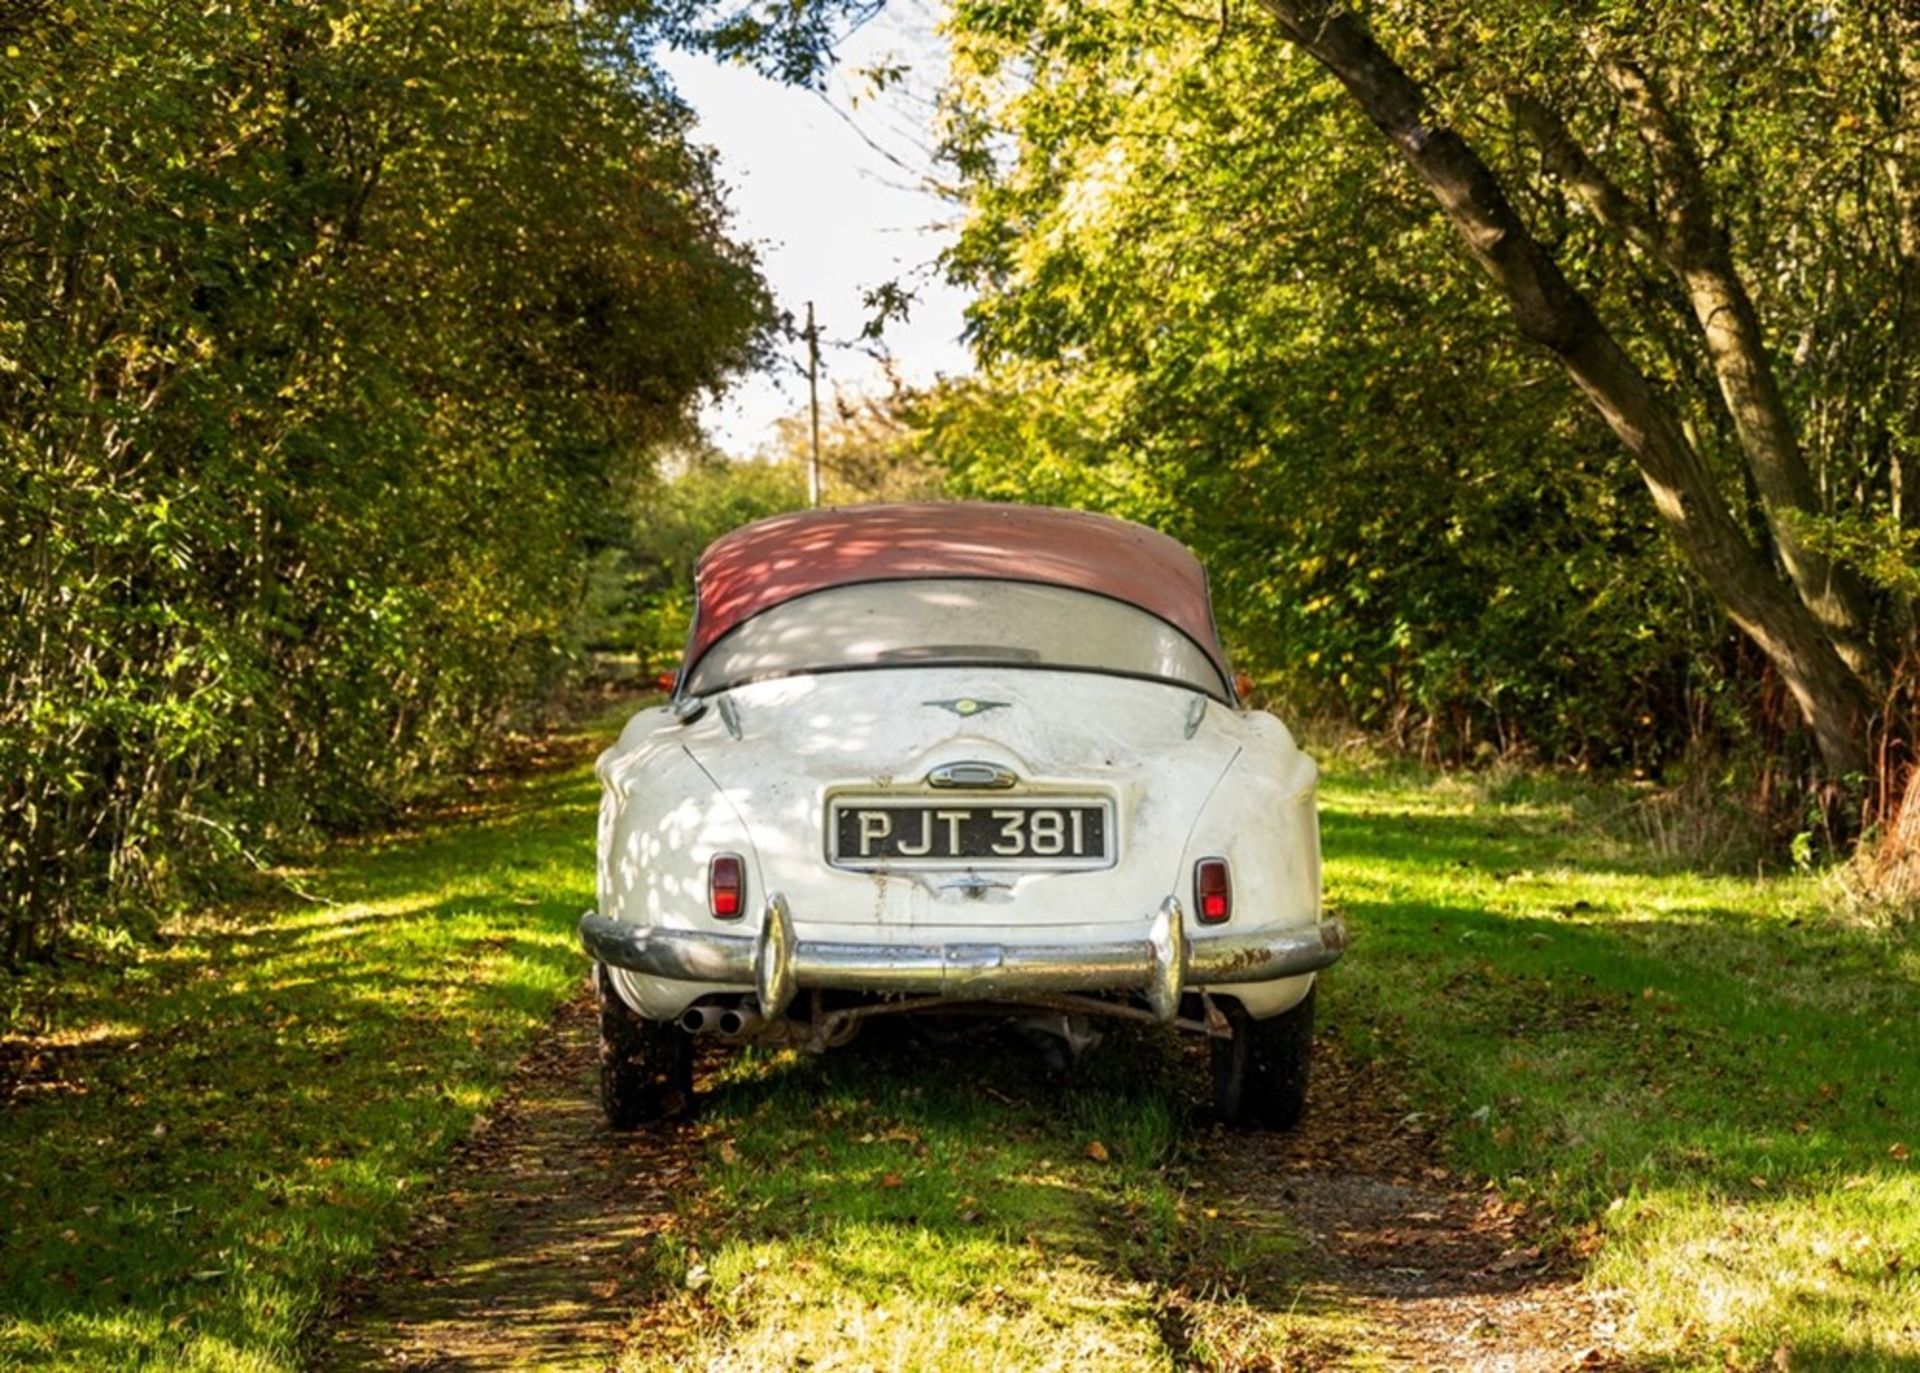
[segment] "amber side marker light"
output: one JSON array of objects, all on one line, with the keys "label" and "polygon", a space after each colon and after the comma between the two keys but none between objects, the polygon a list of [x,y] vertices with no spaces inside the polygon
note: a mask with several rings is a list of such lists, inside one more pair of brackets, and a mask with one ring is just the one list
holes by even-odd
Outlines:
[{"label": "amber side marker light", "polygon": [[739,918],[744,908],[744,873],[742,859],[736,854],[719,854],[711,858],[709,872],[709,910],[714,917],[724,919]]},{"label": "amber side marker light", "polygon": [[1214,924],[1226,922],[1231,915],[1231,890],[1228,866],[1224,859],[1210,858],[1199,861],[1195,868],[1195,906],[1198,917],[1203,923]]}]

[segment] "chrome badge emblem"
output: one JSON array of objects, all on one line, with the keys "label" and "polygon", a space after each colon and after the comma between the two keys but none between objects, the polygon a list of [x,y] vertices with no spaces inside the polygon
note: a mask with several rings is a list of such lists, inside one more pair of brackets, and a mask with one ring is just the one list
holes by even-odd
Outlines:
[{"label": "chrome badge emblem", "polygon": [[935,707],[947,710],[962,718],[966,718],[995,709],[1008,707],[1010,703],[1003,701],[984,700],[968,697],[923,702],[923,705]]}]

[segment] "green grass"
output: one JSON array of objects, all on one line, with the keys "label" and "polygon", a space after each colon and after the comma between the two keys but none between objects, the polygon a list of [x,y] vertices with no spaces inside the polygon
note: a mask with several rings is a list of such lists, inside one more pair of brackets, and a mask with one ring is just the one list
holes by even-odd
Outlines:
[{"label": "green grass", "polygon": [[299,1335],[343,1276],[365,1269],[449,1148],[491,1100],[520,1049],[583,974],[572,925],[591,898],[594,783],[577,739],[564,766],[491,782],[420,833],[339,845],[299,881],[331,905],[280,896],[172,921],[158,943],[113,966],[67,965],[12,984],[4,1050],[27,1081],[0,1121],[0,1364],[98,1368],[145,1362],[192,1369],[277,1369],[297,1366]]},{"label": "green grass", "polygon": [[1405,768],[1348,763],[1331,768],[1323,797],[1329,895],[1354,926],[1355,948],[1326,986],[1326,1021],[1359,1050],[1395,1064],[1444,1123],[1455,1156],[1554,1217],[1568,1241],[1592,1252],[1591,1281],[1624,1291],[1634,1309],[1623,1335],[1645,1357],[1685,1368],[1762,1367],[1787,1347],[1793,1367],[1920,1368],[1920,1174],[1905,1155],[1920,1142],[1920,951],[1911,932],[1853,928],[1832,918],[1817,877],[1754,878],[1690,871],[1621,836],[1622,791],[1524,775],[1500,785],[1441,779]]},{"label": "green grass", "polygon": [[677,1368],[877,1367],[949,1370],[1052,1368],[1146,1370],[1222,1361],[1221,1332],[1196,1317],[1188,1293],[1207,1285],[1222,1310],[1253,1281],[1274,1284],[1297,1267],[1297,1245],[1282,1230],[1223,1221],[1199,1199],[1182,1157],[1190,1063],[1163,1036],[1127,1034],[1086,1062],[1069,1091],[1044,1078],[1033,1049],[1004,1034],[939,1045],[882,1025],[851,1046],[819,1059],[792,1053],[743,1055],[727,1067],[709,1098],[704,1193],[675,1242],[655,1258],[656,1293],[667,1295],[621,1365],[627,1372]]},{"label": "green grass", "polygon": [[[1770,1368],[1783,1347],[1793,1368],[1920,1369],[1920,1179],[1905,1152],[1920,1147],[1920,952],[1911,933],[1849,926],[1829,914],[1818,878],[1730,876],[1649,854],[1626,791],[1540,777],[1464,780],[1354,758],[1334,759],[1323,790],[1329,895],[1353,926],[1353,953],[1323,984],[1322,1023],[1355,1054],[1385,1061],[1441,1131],[1451,1158],[1533,1204],[1629,1312],[1621,1335],[1642,1362],[1685,1369]],[[276,899],[203,912],[114,967],[69,965],[7,989],[17,1008],[0,1049],[27,1083],[0,1119],[0,1365],[286,1368],[299,1363],[301,1333],[346,1276],[364,1271],[581,969],[571,924],[590,897],[593,783],[583,765],[507,781],[417,834],[341,846],[301,880],[333,905]],[[703,1118],[702,1186],[652,1255],[654,1290],[624,1361],[631,1370],[674,1365],[1150,1368],[1369,1356],[1370,1344],[1274,1217],[1235,1210],[1191,1146],[1197,1060],[1151,1035],[1117,1034],[1070,1091],[1046,1082],[1026,1048],[1000,1040],[944,1046],[876,1032],[825,1058],[759,1053],[730,1062]]]}]

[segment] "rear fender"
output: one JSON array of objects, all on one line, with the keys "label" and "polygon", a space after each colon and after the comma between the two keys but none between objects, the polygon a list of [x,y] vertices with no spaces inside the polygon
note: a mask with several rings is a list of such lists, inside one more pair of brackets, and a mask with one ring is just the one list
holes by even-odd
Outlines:
[{"label": "rear fender", "polygon": [[[717,790],[678,741],[665,742],[630,729],[620,744],[603,756],[597,769],[603,784],[599,823],[598,906],[602,916],[643,926],[749,934],[757,929],[760,910],[767,894],[761,865],[746,823],[725,793]],[[708,992],[738,992],[738,988],[669,981],[612,969],[614,985],[629,1006],[652,1019],[669,1019]],[[720,921],[709,913],[707,884],[710,859],[723,852],[742,857],[746,883],[741,918]]]},{"label": "rear fender", "polygon": [[[1229,864],[1233,896],[1230,927],[1241,930],[1315,925],[1322,917],[1321,868],[1317,811],[1317,766],[1297,747],[1285,727],[1270,715],[1254,711],[1241,718],[1246,733],[1243,748],[1204,804],[1191,832],[1173,888],[1190,913],[1199,906],[1193,890],[1195,865],[1203,858],[1225,858]],[[1304,997],[1314,981],[1310,974],[1271,982],[1222,987],[1221,995],[1236,998],[1254,1018],[1264,1019],[1289,1009]],[[1190,915],[1193,937],[1203,940],[1207,928]]]}]

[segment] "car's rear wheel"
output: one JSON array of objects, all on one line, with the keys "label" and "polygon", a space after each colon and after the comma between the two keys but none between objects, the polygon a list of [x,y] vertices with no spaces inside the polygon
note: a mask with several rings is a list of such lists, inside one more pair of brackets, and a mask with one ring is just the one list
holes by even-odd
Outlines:
[{"label": "car's rear wheel", "polygon": [[692,1102],[693,1037],[674,1023],[649,1020],[629,1008],[614,988],[606,965],[596,965],[595,983],[599,1001],[601,1102],[607,1121],[616,1130],[627,1130],[691,1110]]},{"label": "car's rear wheel", "polygon": [[1214,1107],[1225,1122],[1284,1130],[1298,1123],[1305,1111],[1311,1051],[1316,986],[1288,1012],[1263,1020],[1254,1019],[1235,1003],[1224,1009],[1231,1029],[1230,1036],[1210,1040]]}]

